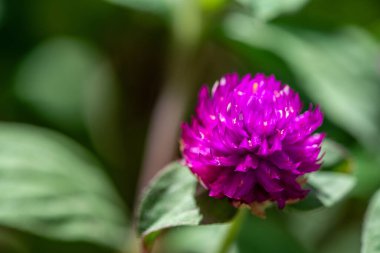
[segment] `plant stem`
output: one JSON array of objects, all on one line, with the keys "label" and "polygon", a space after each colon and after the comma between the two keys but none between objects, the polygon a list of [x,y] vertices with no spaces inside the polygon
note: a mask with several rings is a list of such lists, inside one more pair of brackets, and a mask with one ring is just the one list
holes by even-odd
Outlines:
[{"label": "plant stem", "polygon": [[199,46],[202,33],[202,13],[198,1],[190,0],[183,0],[173,3],[170,26],[171,34],[171,39],[168,58],[166,78],[164,87],[159,97],[151,117],[151,121],[147,136],[145,152],[143,161],[144,161],[139,184],[139,193],[142,189],[156,172],[173,159],[178,149],[178,138],[179,126],[185,111],[188,100],[192,95],[193,91],[194,83],[196,79],[197,57],[196,53]]},{"label": "plant stem", "polygon": [[246,215],[248,213],[248,209],[242,207],[241,209],[240,207],[238,212],[234,218],[228,230],[225,235],[225,236],[219,248],[216,252],[217,253],[226,253],[230,250],[231,246],[235,240],[236,237],[238,233]]}]

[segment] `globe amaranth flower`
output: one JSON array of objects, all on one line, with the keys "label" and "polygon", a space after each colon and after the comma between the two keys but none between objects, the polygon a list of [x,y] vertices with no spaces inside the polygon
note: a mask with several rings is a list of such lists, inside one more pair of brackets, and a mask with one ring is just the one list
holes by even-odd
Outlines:
[{"label": "globe amaranth flower", "polygon": [[241,78],[236,74],[227,74],[214,84],[211,93],[205,85],[201,89],[195,115],[191,120],[191,124],[182,124],[181,149],[186,164],[209,192],[210,196],[216,198],[226,197],[236,204],[246,204],[252,206],[259,204],[277,202],[279,208],[283,208],[287,203],[299,200],[305,197],[309,191],[302,187],[303,175],[318,170],[321,164],[320,152],[324,134],[312,133],[322,124],[323,116],[318,106],[313,108],[311,104],[307,111],[302,112],[302,103],[298,94],[291,89],[288,85],[284,85],[273,76],[266,76],[262,74],[257,74],[253,77],[247,75]]}]

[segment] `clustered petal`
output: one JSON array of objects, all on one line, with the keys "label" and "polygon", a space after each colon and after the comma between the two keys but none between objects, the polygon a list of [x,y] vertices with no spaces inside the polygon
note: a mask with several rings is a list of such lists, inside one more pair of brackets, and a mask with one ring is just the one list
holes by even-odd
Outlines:
[{"label": "clustered petal", "polygon": [[325,135],[313,132],[322,124],[323,116],[318,106],[314,108],[310,105],[307,111],[302,112],[302,103],[298,94],[291,89],[288,85],[284,85],[273,76],[266,76],[262,74],[257,74],[253,77],[248,74],[241,78],[236,74],[227,74],[215,83],[211,91],[205,85],[201,88],[195,114],[190,123],[182,124],[181,149],[186,164],[199,179],[203,186],[208,189],[210,197],[221,198],[226,197],[236,203],[253,204],[268,202],[276,202],[281,209],[287,202],[302,199],[307,195],[308,191],[302,187],[301,179],[304,174],[319,170],[321,162],[320,158],[321,144]]}]

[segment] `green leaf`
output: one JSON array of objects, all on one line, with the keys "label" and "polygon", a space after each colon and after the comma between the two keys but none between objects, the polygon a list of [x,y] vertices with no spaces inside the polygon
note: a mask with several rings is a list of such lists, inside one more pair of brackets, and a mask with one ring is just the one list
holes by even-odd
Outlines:
[{"label": "green leaf", "polygon": [[369,197],[373,195],[380,187],[380,153],[366,152],[361,149],[357,149],[359,150],[354,151],[354,157],[355,165],[356,169],[354,170],[354,174],[357,179],[357,185],[354,190],[353,194],[356,198],[360,198],[367,201]]},{"label": "green leaf", "polygon": [[[114,83],[114,76],[104,56],[94,48],[89,45],[75,39],[63,37],[59,37],[47,41],[41,44],[29,54],[21,64],[16,75],[14,91],[17,97],[32,110],[50,123],[63,128],[74,131],[83,130],[86,124],[87,111],[90,110],[89,105],[100,107],[100,105],[94,105],[94,97],[99,89],[103,89],[102,92],[108,98]],[[98,112],[98,116],[103,117],[102,113],[107,110],[109,104],[102,102],[103,109],[96,108]]]},{"label": "green leaf", "polygon": [[[170,231],[165,235],[160,244],[162,248],[161,252],[182,253],[210,253],[217,252],[224,237],[230,226],[230,224],[220,224],[216,225],[195,226],[191,227],[181,227],[175,228]],[[235,244],[228,253],[239,253]]]},{"label": "green leaf", "polygon": [[101,154],[112,164],[124,155],[120,151],[124,145],[120,137],[118,110],[120,101],[116,87],[115,75],[106,57],[90,45],[72,38],[58,37],[42,43],[27,56],[20,66],[16,75],[14,91],[17,98],[25,105],[25,109],[29,110],[47,123],[63,131],[75,136],[88,134],[97,150]]},{"label": "green leaf", "polygon": [[366,214],[364,224],[362,238],[362,244],[361,253],[379,253],[380,251],[380,195],[380,191],[377,191],[371,200]]},{"label": "green leaf", "polygon": [[198,225],[202,218],[200,213],[196,206],[196,202],[194,198],[196,186],[196,178],[192,176],[188,169],[178,163],[172,163],[161,172],[153,181],[146,191],[142,199],[138,219],[138,232],[145,236],[153,232],[161,230],[165,228],[183,225]]},{"label": "green leaf", "polygon": [[322,167],[322,171],[311,173],[308,177],[308,182],[306,187],[311,190],[307,197],[303,200],[291,206],[297,208],[295,209],[307,210],[319,208],[324,206],[329,207],[336,203],[350,192],[356,184],[356,178],[348,173],[353,173],[351,157],[347,150],[344,147],[330,139],[325,139],[322,144],[322,154],[324,154]]},{"label": "green leaf", "polygon": [[[146,237],[155,232],[168,228],[187,225],[188,226],[195,226],[204,223],[211,223],[224,222],[232,218],[235,213],[235,208],[230,205],[225,203],[227,200],[219,200],[206,197],[204,193],[196,194],[197,188],[197,181],[188,168],[175,161],[169,165],[160,172],[153,180],[144,193],[138,213],[138,233],[144,237]],[[218,211],[215,210],[218,206]]]},{"label": "green leaf", "polygon": [[336,172],[324,172],[323,171],[319,172],[310,174],[309,179],[308,177],[308,182],[313,188],[317,189],[317,196],[324,206],[328,207],[331,206],[343,198],[352,190],[355,185],[356,181],[354,177],[350,175],[345,174]]},{"label": "green leaf", "polygon": [[[379,72],[376,68],[379,52],[378,44],[366,33],[360,29],[349,28],[330,34],[305,30],[285,28],[277,25],[265,24],[246,15],[234,14],[229,17],[225,24],[225,31],[227,36],[235,41],[242,43],[250,47],[268,50],[281,58],[292,70],[299,81],[300,88],[309,95],[311,99],[320,104],[328,119],[350,133],[369,148],[377,148],[380,137],[377,120],[380,113],[380,102],[377,98],[377,94],[380,94],[380,88],[378,84],[380,80]],[[260,61],[253,56],[251,60]]]},{"label": "green leaf", "polygon": [[274,18],[282,14],[292,13],[295,12],[304,6],[309,0],[236,0],[244,6],[250,8],[254,17],[260,19],[265,20],[269,20]]},{"label": "green leaf", "polygon": [[324,154],[323,161],[323,166],[327,167],[336,165],[344,160],[345,160],[349,159],[349,155],[348,150],[346,150],[343,146],[336,142],[330,139],[325,139],[322,144],[322,148],[321,153]]},{"label": "green leaf", "polygon": [[322,144],[322,148],[321,152],[324,156],[323,157],[322,170],[340,172],[349,174],[353,172],[353,167],[352,156],[348,150],[344,147],[338,143],[330,139],[325,139]]},{"label": "green leaf", "polygon": [[160,14],[167,12],[170,8],[170,6],[171,2],[175,2],[179,0],[105,0],[112,3],[139,10],[144,11],[146,11],[154,13],[162,13]]},{"label": "green leaf", "polygon": [[98,55],[94,50],[83,43],[70,38],[57,38],[43,43],[30,53],[22,63],[16,75],[15,86],[15,90],[16,96],[35,112],[50,123],[68,130],[83,130],[84,126],[84,99],[88,90],[87,85],[92,74],[96,73],[95,70],[100,60]]},{"label": "green leaf", "polygon": [[52,239],[71,241],[82,241],[107,246],[111,248],[121,248],[125,242],[127,224],[124,217],[122,203],[104,174],[101,170],[98,162],[85,150],[65,137],[51,131],[26,125],[18,124],[0,123],[0,225]]},{"label": "green leaf", "polygon": [[[214,11],[219,9],[228,1],[224,0],[192,0],[192,3],[189,5],[189,1],[185,0],[106,0],[106,1],[123,6],[134,9],[138,10],[162,15],[173,14],[176,8],[185,5],[194,6],[202,9],[206,11]],[[181,13],[185,15],[188,13]]]},{"label": "green leaf", "polygon": [[292,234],[296,237],[298,242],[302,243],[305,248],[311,250],[311,252],[321,246],[321,241],[324,241],[326,234],[331,234],[331,232],[341,220],[344,215],[342,214],[347,206],[344,202],[329,208],[318,209],[318,211],[300,212],[290,212],[285,215],[284,216],[290,234]]},{"label": "green leaf", "polygon": [[294,209],[296,210],[307,211],[322,208],[323,206],[323,204],[319,198],[318,191],[318,190],[314,188],[310,185],[308,184],[306,188],[310,189],[310,191],[308,194],[306,198],[292,205],[288,205],[289,209]]},{"label": "green leaf", "polygon": [[111,3],[117,4],[125,7],[130,8],[141,11],[144,11],[156,14],[162,15],[166,15],[170,13],[176,6],[180,6],[184,0],[105,0]]},{"label": "green leaf", "polygon": [[197,0],[199,1],[201,6],[203,10],[210,11],[216,11],[221,9],[228,1],[229,0]]},{"label": "green leaf", "polygon": [[321,207],[329,207],[333,205],[341,200],[350,193],[356,183],[356,179],[351,175],[346,174],[337,172],[329,171],[318,171],[320,172],[311,173],[308,177],[308,182],[306,188],[312,189],[307,198],[292,206],[297,209],[306,210],[313,209]]}]

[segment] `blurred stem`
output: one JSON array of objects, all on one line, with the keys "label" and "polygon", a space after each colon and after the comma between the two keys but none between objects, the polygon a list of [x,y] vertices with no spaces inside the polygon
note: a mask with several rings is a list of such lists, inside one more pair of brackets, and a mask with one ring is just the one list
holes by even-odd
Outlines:
[{"label": "blurred stem", "polygon": [[249,212],[247,208],[241,207],[236,215],[233,220],[219,248],[216,252],[217,253],[227,253],[230,249],[238,233],[245,218],[245,217]]},{"label": "blurred stem", "polygon": [[150,126],[147,136],[146,147],[140,179],[138,192],[139,193],[157,171],[172,160],[178,147],[178,135],[180,123],[184,114],[187,103],[192,93],[191,86],[195,82],[197,65],[195,56],[198,48],[202,32],[202,13],[198,1],[181,0],[183,1],[174,1],[171,19],[171,36],[172,34],[165,84],[152,114]]}]

